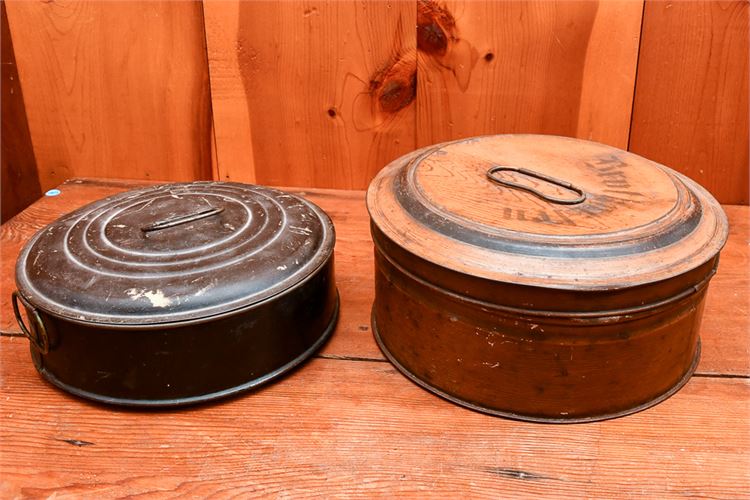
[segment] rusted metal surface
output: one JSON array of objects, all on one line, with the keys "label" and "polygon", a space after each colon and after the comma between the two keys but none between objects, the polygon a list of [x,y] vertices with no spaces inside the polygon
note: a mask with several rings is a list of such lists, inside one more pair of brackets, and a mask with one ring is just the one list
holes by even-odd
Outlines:
[{"label": "rusted metal surface", "polygon": [[376,297],[373,309],[373,331],[384,354],[411,379],[447,399],[488,413],[535,421],[560,422],[592,421],[634,412],[663,400],[685,384],[696,365],[700,352],[698,332],[707,286],[718,265],[718,254],[727,237],[727,221],[717,202],[698,185],[662,166],[623,151],[594,143],[555,136],[487,136],[428,147],[392,163],[372,183],[368,195],[376,262]]},{"label": "rusted metal surface", "polygon": [[86,206],[57,220],[37,233],[20,254],[16,270],[18,298],[30,321],[20,325],[30,339],[33,362],[46,379],[69,392],[99,401],[126,405],[165,406],[197,402],[237,393],[283,374],[311,355],[331,333],[339,313],[333,266],[334,229],[328,216],[315,205],[299,197],[273,189],[232,183],[201,182],[164,185],[123,193]]}]

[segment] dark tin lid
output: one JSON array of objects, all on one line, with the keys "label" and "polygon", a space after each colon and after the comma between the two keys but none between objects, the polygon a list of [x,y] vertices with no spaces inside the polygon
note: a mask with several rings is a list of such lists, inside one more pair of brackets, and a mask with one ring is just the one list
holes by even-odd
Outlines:
[{"label": "dark tin lid", "polygon": [[224,182],[196,182],[163,185],[123,193],[89,204],[59,219],[37,233],[24,248],[17,262],[16,279],[19,291],[39,309],[77,322],[127,326],[164,324],[200,320],[242,309],[274,296],[304,280],[328,260],[332,254],[335,240],[334,228],[329,218],[319,207],[297,196],[266,187]]}]

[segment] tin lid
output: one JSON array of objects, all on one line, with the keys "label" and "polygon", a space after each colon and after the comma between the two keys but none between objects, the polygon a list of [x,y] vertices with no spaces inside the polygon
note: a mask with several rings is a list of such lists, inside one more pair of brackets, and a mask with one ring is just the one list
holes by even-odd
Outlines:
[{"label": "tin lid", "polygon": [[712,259],[725,243],[728,231],[727,220],[718,202],[698,184],[668,168],[625,151],[594,142],[554,136],[526,135],[497,135],[462,140],[432,146],[396,160],[380,172],[368,189],[367,202],[373,224],[396,245],[429,262],[458,273],[499,281],[548,288],[583,290],[619,289],[659,281],[688,272]]},{"label": "tin lid", "polygon": [[244,308],[280,293],[303,280],[327,261],[332,254],[335,236],[332,222],[321,209],[300,197],[265,187],[221,182],[195,182],[163,185],[123,193],[89,204],[57,220],[37,233],[24,248],[17,262],[16,279],[19,291],[38,308],[75,321],[115,325],[152,325],[197,320]]}]

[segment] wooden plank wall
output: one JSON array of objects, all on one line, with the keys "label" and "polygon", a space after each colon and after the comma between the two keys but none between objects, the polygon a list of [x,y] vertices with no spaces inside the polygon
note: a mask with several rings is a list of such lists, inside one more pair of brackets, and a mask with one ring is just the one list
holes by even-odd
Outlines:
[{"label": "wooden plank wall", "polygon": [[109,2],[75,0],[71,1],[7,1],[7,11],[42,189],[48,189],[73,176],[124,177],[146,179],[185,180],[211,178],[211,123],[209,86],[201,3],[160,0]]},{"label": "wooden plank wall", "polygon": [[1,39],[0,46],[2,58],[2,72],[0,84],[2,92],[0,103],[2,120],[0,145],[1,175],[0,183],[2,187],[0,221],[4,222],[40,197],[41,191],[34,153],[29,132],[22,90],[20,85],[4,2],[0,5],[1,17]]},{"label": "wooden plank wall", "polygon": [[677,169],[710,189],[717,198],[725,202],[748,204],[748,54],[748,1],[715,2],[663,2],[653,1],[646,4],[630,145],[632,151]]},{"label": "wooden plank wall", "polygon": [[658,0],[510,1],[497,0],[287,1],[244,2],[240,0],[105,2],[86,0],[46,2],[6,2],[42,189],[47,189],[69,176],[91,176],[175,180],[211,178],[270,184],[364,189],[373,175],[389,161],[418,146],[472,135],[519,132],[551,133],[591,139],[632,150],[684,172],[705,185],[724,203],[748,203],[748,9],[746,1],[663,2]]},{"label": "wooden plank wall", "polygon": [[421,146],[474,135],[530,132],[580,137],[626,148],[627,144],[636,68],[642,9],[641,1],[609,1],[553,2],[540,0],[523,2],[420,2],[417,35],[420,50],[417,105],[418,111],[417,143]]},{"label": "wooden plank wall", "polygon": [[[364,188],[375,173],[387,162],[413,149],[415,144],[413,99],[416,74],[416,10],[414,1],[376,2],[241,1],[205,2],[206,24],[212,92],[221,97],[221,115],[215,115],[219,169],[222,178],[267,184],[348,188]],[[249,162],[247,152],[234,157],[238,142],[252,145],[253,161]]]}]

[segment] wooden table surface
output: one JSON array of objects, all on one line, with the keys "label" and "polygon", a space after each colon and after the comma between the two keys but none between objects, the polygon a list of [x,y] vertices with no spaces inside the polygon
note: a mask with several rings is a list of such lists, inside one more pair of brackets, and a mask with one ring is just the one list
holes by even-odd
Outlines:
[{"label": "wooden table surface", "polygon": [[510,497],[545,496],[579,498],[647,497],[750,498],[750,330],[748,322],[748,207],[726,206],[732,232],[709,290],[702,329],[703,355],[696,374],[680,392],[663,403],[634,415],[599,423],[557,425],[526,423],[484,415],[451,404],[414,385],[385,361],[373,340],[368,321],[373,294],[373,261],[363,191],[295,190],[329,212],[337,227],[337,280],[342,302],[340,322],[331,340],[314,358],[284,379],[258,390],[219,403],[179,410],[139,411],[107,407],[72,397],[52,387],[37,375],[30,360],[28,341],[19,335],[10,307],[15,259],[22,245],[40,228],[66,212],[101,197],[146,184],[142,182],[78,179],[60,185],[61,195],[45,197],[2,226],[2,284],[0,308],[0,498],[64,496],[106,498],[145,494],[157,497],[256,496],[365,496]]}]

